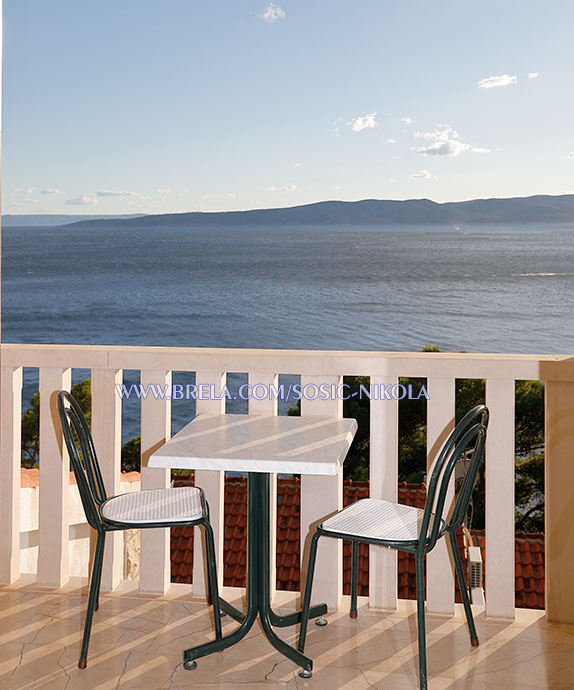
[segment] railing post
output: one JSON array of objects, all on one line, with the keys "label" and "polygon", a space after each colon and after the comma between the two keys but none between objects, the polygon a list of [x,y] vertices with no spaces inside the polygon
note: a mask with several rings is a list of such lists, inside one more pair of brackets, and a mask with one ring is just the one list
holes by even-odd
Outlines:
[{"label": "railing post", "polygon": [[63,437],[57,407],[57,395],[60,390],[69,390],[71,385],[71,369],[49,368],[41,368],[39,375],[40,410],[39,457],[40,480],[39,495],[39,547],[37,576],[39,587],[59,588],[68,581],[69,575],[69,537],[68,504],[70,485],[69,459],[63,443]]},{"label": "railing post", "polygon": [[[428,378],[427,389],[430,397],[427,408],[427,474],[429,478],[432,471],[433,463],[446,439],[454,428],[455,416],[455,380],[450,378]],[[427,604],[427,613],[444,616],[452,616],[454,612],[454,578],[446,539],[441,539],[431,552],[427,554],[427,582],[426,586]],[[445,505],[446,510],[450,505],[454,495],[454,479],[450,483]]]},{"label": "railing post", "polygon": [[[265,416],[277,414],[277,401],[269,394],[272,386],[276,388],[278,384],[278,376],[271,374],[255,374],[249,376],[249,383],[253,392],[255,386],[260,386],[259,394],[267,390],[267,396],[257,395],[257,398],[252,397],[249,401],[249,414]],[[277,533],[277,474],[273,473],[270,477],[270,543],[269,547],[270,577],[270,596],[272,600],[276,591],[276,555]],[[256,394],[258,393],[257,389],[255,389]]]},{"label": "railing post", "polygon": [[[378,395],[373,395],[370,402],[370,497],[395,502],[398,498],[398,400],[384,400]],[[397,550],[371,545],[369,549],[369,606],[374,609],[388,611],[395,611],[397,603]],[[399,380],[395,377],[373,376],[370,379],[371,391],[381,391],[385,385],[395,385]]]},{"label": "railing post", "polygon": [[[141,401],[141,489],[169,488],[170,482],[170,470],[166,468],[148,468],[147,463],[151,454],[161,446],[170,438],[171,414],[171,400],[163,396],[154,396],[150,394]],[[164,594],[170,586],[171,574],[170,549],[170,530],[166,528],[141,530],[141,564],[139,589],[142,594]],[[141,370],[141,389],[154,384],[162,389],[171,388],[172,378],[171,371]]]},{"label": "railing post", "polygon": [[[307,559],[308,551],[305,547],[317,522],[342,508],[343,488],[343,473],[341,469],[337,476],[301,475],[300,535],[301,543],[301,585],[303,589],[307,569]],[[342,592],[342,540],[323,538],[319,543],[314,582],[314,591],[321,593],[320,599],[332,610],[337,610],[340,604]],[[307,399],[304,395],[301,401],[301,414],[305,416],[323,416],[342,417],[343,408],[341,395],[327,400]],[[342,377],[336,376],[321,377],[317,376],[301,376],[302,391],[311,391],[310,386],[319,386],[323,384],[338,386],[342,383]]]},{"label": "railing post", "polygon": [[574,571],[574,530],[573,526],[574,506],[574,485],[572,479],[574,444],[574,381],[546,380],[545,387],[546,429],[545,434],[545,543],[546,614],[548,622],[555,624],[574,624],[574,590],[572,586],[572,575]]},{"label": "railing post", "polygon": [[[224,502],[224,483],[225,475],[224,471],[204,470],[195,470],[195,485],[203,489],[210,509],[210,521],[214,535],[219,586],[221,587],[223,580]],[[198,391],[200,386],[207,385],[210,392],[209,399],[202,399],[203,395],[199,395],[196,404],[196,414],[204,413],[221,414],[225,413],[225,399],[218,399],[225,383],[225,374],[221,372],[198,372],[196,374],[196,384]],[[196,531],[194,541],[193,578],[193,596],[206,597],[206,581],[204,565],[204,555],[205,551],[202,547],[204,543],[203,532]]]},{"label": "railing post", "polygon": [[[108,496],[117,495],[120,491],[121,457],[121,402],[116,389],[116,384],[122,384],[122,371],[110,369],[92,369],[91,376],[92,411],[92,433],[105,487]],[[103,591],[112,591],[118,586],[123,577],[123,532],[112,532],[107,534],[101,586]]]},{"label": "railing post", "polygon": [[22,368],[3,367],[1,374],[0,408],[2,412],[0,423],[0,526],[0,584],[5,585],[13,583],[20,576],[20,514],[21,470],[21,436]]},{"label": "railing post", "polygon": [[515,615],[515,500],[514,496],[515,478],[515,381],[510,379],[487,379],[486,384],[486,403],[490,413],[485,455],[486,465],[486,489],[485,497],[486,517],[485,521],[486,535],[486,576],[485,581],[486,617],[496,619],[513,620]]}]

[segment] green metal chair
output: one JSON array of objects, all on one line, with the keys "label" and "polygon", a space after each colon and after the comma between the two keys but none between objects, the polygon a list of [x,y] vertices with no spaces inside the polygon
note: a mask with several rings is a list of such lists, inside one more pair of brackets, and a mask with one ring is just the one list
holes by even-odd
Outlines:
[{"label": "green metal chair", "polygon": [[78,667],[82,669],[86,668],[89,643],[94,610],[98,610],[105,537],[108,532],[131,529],[158,528],[186,525],[202,525],[206,534],[209,592],[214,614],[214,625],[217,640],[221,638],[221,615],[217,581],[215,551],[212,528],[209,522],[209,509],[202,490],[197,487],[183,487],[164,489],[144,490],[111,497],[107,497],[92,437],[86,420],[76,400],[65,390],[58,393],[58,407],[63,433],[80,494],[87,521],[97,533],[97,538],[82,645]]},{"label": "green metal chair", "polygon": [[[365,499],[355,502],[318,525],[311,544],[298,648],[300,652],[304,652],[317,548],[319,537],[326,536],[352,541],[351,618],[357,617],[358,547],[360,542],[385,546],[415,554],[416,560],[418,642],[420,685],[421,690],[427,689],[425,619],[424,556],[433,549],[439,538],[449,533],[454,564],[469,628],[471,645],[475,647],[479,644],[456,538],[456,531],[464,522],[483,456],[489,413],[485,405],[478,405],[467,413],[456,426],[443,446],[437,458],[428,483],[425,510],[414,507],[377,499]],[[464,472],[459,482],[451,511],[444,508],[450,480],[459,461],[464,461]],[[311,673],[302,670],[299,675],[309,678]]]}]

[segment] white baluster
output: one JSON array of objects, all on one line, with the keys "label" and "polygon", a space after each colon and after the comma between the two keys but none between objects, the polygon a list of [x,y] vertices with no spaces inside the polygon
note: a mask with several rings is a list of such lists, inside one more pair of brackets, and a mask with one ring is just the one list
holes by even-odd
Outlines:
[{"label": "white baluster", "polygon": [[[250,390],[262,399],[250,398],[249,403],[249,414],[256,415],[273,415],[277,413],[277,402],[270,393],[271,389],[278,387],[278,376],[271,374],[249,374]],[[277,532],[277,473],[272,473],[270,477],[270,548],[269,552],[270,558],[270,595],[272,600],[276,591],[276,554]],[[264,391],[268,394],[263,398]]]},{"label": "white baluster", "polygon": [[[454,428],[455,418],[455,380],[448,378],[429,378],[427,388],[430,398],[427,404],[427,477],[430,479],[436,458],[446,439]],[[427,613],[445,616],[452,616],[454,612],[454,578],[446,538],[442,538],[437,543],[435,547],[427,556],[427,584],[426,588],[427,602]],[[445,504],[445,516],[451,504],[454,494],[454,476],[450,482]],[[440,482],[437,491],[440,487]]]},{"label": "white baluster", "polygon": [[[224,495],[224,483],[225,475],[224,471],[200,470],[195,471],[195,485],[203,489],[210,508],[210,521],[214,535],[219,587],[223,581]],[[198,392],[201,386],[207,386],[208,395],[198,394],[198,399],[196,403],[196,414],[205,413],[223,414],[225,410],[225,399],[218,400],[226,380],[225,374],[221,372],[198,372],[196,374],[196,384]],[[203,534],[196,530],[194,542],[193,577],[193,596],[205,597],[207,592],[204,564],[204,543]]]},{"label": "white baluster", "polygon": [[[306,571],[306,552],[305,545],[309,538],[309,534],[314,532],[314,525],[325,517],[342,508],[343,488],[343,473],[341,469],[336,477],[305,475],[301,475],[301,542],[302,572],[301,583],[303,588]],[[319,542],[314,581],[315,601],[318,594],[321,601],[327,603],[330,610],[338,610],[342,593],[342,540],[323,538]],[[343,406],[341,396],[336,396],[327,400],[313,400],[302,398],[301,403],[301,414],[305,416],[323,416],[342,417]],[[301,376],[301,385],[304,392],[308,386],[319,386],[323,384],[338,387],[342,382],[342,377],[334,376],[327,377],[311,376]],[[309,388],[310,395],[313,389]]]},{"label": "white baluster", "polygon": [[11,584],[20,576],[20,511],[21,457],[21,435],[22,367],[2,367],[1,376],[0,407],[1,411],[0,446],[0,526],[0,584]]},{"label": "white baluster", "polygon": [[[122,384],[122,372],[114,369],[92,369],[91,376],[92,411],[92,433],[104,484],[108,498],[120,492],[121,456],[121,402],[116,389],[116,384]],[[118,586],[123,577],[123,532],[111,532],[106,535],[106,542],[101,585],[102,591],[111,591]]]},{"label": "white baluster", "polygon": [[39,375],[40,409],[40,439],[39,462],[40,467],[38,584],[43,587],[58,588],[67,582],[69,577],[69,534],[68,505],[70,481],[69,459],[63,443],[63,438],[57,406],[57,395],[60,390],[69,390],[71,383],[71,370],[58,368],[41,368]]},{"label": "white baluster", "polygon": [[[171,401],[162,396],[157,398],[150,393],[141,403],[141,489],[169,488],[170,482],[170,469],[146,467],[149,456],[170,438],[171,418]],[[142,530],[141,543],[140,592],[146,594],[163,594],[169,589],[171,568],[170,557],[170,530],[166,528]],[[141,370],[141,384],[143,389],[154,384],[169,390],[172,383],[172,372],[161,371]]]},{"label": "white baluster", "polygon": [[[398,400],[373,399],[383,397],[379,394],[374,394],[370,402],[370,497],[396,502],[398,497]],[[369,546],[369,604],[371,608],[387,611],[395,611],[397,601],[397,552],[393,549],[373,545]],[[394,385],[398,382],[396,377],[373,376],[370,380],[371,391],[381,393],[383,386]]]},{"label": "white baluster", "polygon": [[488,379],[486,383],[486,403],[489,409],[490,415],[486,446],[486,583],[485,592],[487,617],[513,621],[515,613],[515,501],[514,496],[515,474],[515,381],[510,379]]}]

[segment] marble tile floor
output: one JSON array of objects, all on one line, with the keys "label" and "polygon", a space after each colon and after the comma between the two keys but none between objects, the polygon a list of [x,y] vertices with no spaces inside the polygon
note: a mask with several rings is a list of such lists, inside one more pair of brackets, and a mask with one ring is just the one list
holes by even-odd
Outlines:
[{"label": "marble tile floor", "polygon": [[[328,615],[330,625],[320,628],[311,624],[307,650],[315,665],[313,679],[299,679],[297,667],[274,650],[256,625],[245,640],[228,650],[200,660],[195,672],[182,669],[182,649],[214,637],[210,612],[202,603],[180,599],[149,599],[133,596],[104,595],[95,618],[87,670],[79,671],[77,664],[86,597],[78,593],[48,592],[0,588],[0,690],[174,690],[192,688],[227,690],[283,689],[288,690],[361,690],[368,688],[396,690],[417,689],[416,625],[413,602],[402,602],[392,616],[369,612],[363,603],[357,620],[351,620],[345,612]],[[574,687],[574,627],[547,625],[542,611],[517,611],[517,620],[511,624],[487,622],[479,610],[476,616],[481,646],[471,649],[461,611],[458,607],[454,619],[429,618],[427,639],[431,690],[510,690],[514,688],[561,690]],[[287,641],[295,641],[295,630],[290,628],[279,632]],[[226,617],[224,634],[238,624]]]}]

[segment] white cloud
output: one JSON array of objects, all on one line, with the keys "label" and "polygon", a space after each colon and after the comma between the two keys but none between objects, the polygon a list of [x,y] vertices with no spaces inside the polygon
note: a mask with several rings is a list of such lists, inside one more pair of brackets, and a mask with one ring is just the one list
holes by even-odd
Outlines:
[{"label": "white cloud", "polygon": [[427,146],[414,147],[420,154],[426,156],[451,156],[455,157],[466,151],[470,151],[478,153],[486,153],[492,150],[482,147],[477,147],[464,143],[456,130],[451,125],[437,125],[432,131],[424,132],[419,131],[415,132],[415,137],[432,143]]},{"label": "white cloud", "polygon": [[270,3],[265,9],[262,15],[262,19],[267,23],[271,24],[279,20],[284,19],[286,15],[283,9]]},{"label": "white cloud", "polygon": [[492,76],[479,80],[478,85],[479,88],[488,88],[501,87],[516,83],[517,81],[517,76],[511,76],[507,74],[497,76]]},{"label": "white cloud", "polygon": [[41,193],[43,195],[57,195],[62,193],[63,192],[59,189],[44,189],[46,190],[42,190]]},{"label": "white cloud", "polygon": [[293,167],[295,168],[299,168],[303,165],[302,164],[301,162],[298,162],[294,163]]},{"label": "white cloud", "polygon": [[286,193],[291,192],[297,190],[297,186],[293,184],[286,187],[277,187],[273,186],[269,187],[269,191],[271,192]]},{"label": "white cloud", "polygon": [[64,203],[67,205],[77,206],[81,206],[98,205],[98,201],[91,196],[85,195],[81,195],[81,196],[71,199],[66,200]]},{"label": "white cloud", "polygon": [[137,197],[141,197],[141,195],[137,193],[128,191],[101,190],[100,190],[96,192],[96,196],[101,197],[111,197],[124,196]]},{"label": "white cloud", "polygon": [[25,198],[23,201],[24,204],[29,205],[33,205],[38,203],[38,201],[34,199],[29,198]]},{"label": "white cloud", "polygon": [[170,189],[158,188],[156,191],[160,194],[165,195],[170,194],[172,190]]},{"label": "white cloud", "polygon": [[568,155],[568,158],[573,159],[574,159],[574,152],[570,152]]},{"label": "white cloud", "polygon": [[412,175],[412,178],[427,179],[431,179],[434,177],[429,171],[425,170],[421,170],[416,172]]},{"label": "white cloud", "polygon": [[394,144],[396,143],[396,139],[393,138],[389,138],[385,140],[385,143],[390,144]]},{"label": "white cloud", "polygon": [[14,197],[20,195],[28,196],[33,193],[36,189],[36,187],[19,187],[8,193],[9,198],[10,197]]},{"label": "white cloud", "polygon": [[538,78],[539,74],[538,72],[529,72],[527,76],[529,80],[530,79],[534,79]]},{"label": "white cloud", "polygon": [[376,112],[374,112],[361,117],[355,118],[346,124],[354,131],[359,132],[364,129],[377,127],[377,123],[375,121]]},{"label": "white cloud", "polygon": [[415,122],[416,121],[412,118],[407,116],[403,116],[402,118],[401,116],[401,120],[404,124],[409,125]]},{"label": "white cloud", "polygon": [[229,198],[234,199],[238,196],[237,195],[236,193],[226,193],[225,196]]}]

